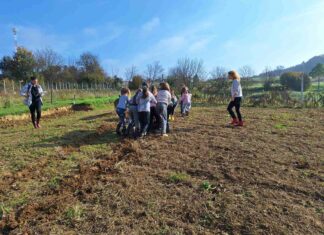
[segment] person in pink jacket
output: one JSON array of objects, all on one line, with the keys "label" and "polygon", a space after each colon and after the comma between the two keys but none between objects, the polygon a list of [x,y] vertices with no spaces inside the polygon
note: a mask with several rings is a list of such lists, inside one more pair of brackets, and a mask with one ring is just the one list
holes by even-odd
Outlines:
[{"label": "person in pink jacket", "polygon": [[181,111],[182,109],[182,116],[188,116],[191,108],[191,100],[192,94],[189,93],[188,89],[186,89],[182,94],[180,101],[182,106]]}]

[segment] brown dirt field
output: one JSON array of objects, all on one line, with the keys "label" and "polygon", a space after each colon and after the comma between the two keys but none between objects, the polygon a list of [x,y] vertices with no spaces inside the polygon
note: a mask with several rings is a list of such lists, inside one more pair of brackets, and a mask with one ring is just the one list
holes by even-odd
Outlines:
[{"label": "brown dirt field", "polygon": [[[6,202],[14,195],[22,195],[26,190],[34,197],[5,214],[0,224],[0,230],[5,234],[324,234],[324,110],[272,109],[243,108],[247,122],[244,128],[233,128],[226,125],[228,118],[224,108],[202,107],[193,109],[190,117],[184,118],[177,117],[172,124],[172,134],[167,138],[153,136],[139,140],[120,140],[95,150],[91,157],[81,159],[62,177],[50,185],[47,178],[48,166],[56,162],[62,162],[71,155],[81,152],[83,146],[113,133],[116,119],[113,113],[93,115],[95,111],[89,112],[82,120],[90,122],[97,117],[95,129],[72,144],[60,144],[55,147],[55,155],[38,160],[16,172],[4,172],[0,174],[0,199]],[[33,190],[30,182],[43,182]]]}]

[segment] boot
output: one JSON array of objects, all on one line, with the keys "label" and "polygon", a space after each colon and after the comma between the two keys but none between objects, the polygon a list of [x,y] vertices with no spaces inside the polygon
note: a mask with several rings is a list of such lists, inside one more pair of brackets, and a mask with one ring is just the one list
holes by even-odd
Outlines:
[{"label": "boot", "polygon": [[118,124],[116,128],[116,131],[117,135],[121,135],[120,129],[121,125],[122,124]]},{"label": "boot", "polygon": [[239,122],[234,125],[237,126],[243,127],[243,121],[239,121]]},{"label": "boot", "polygon": [[39,128],[41,128],[40,124],[40,120],[38,119],[36,123],[36,127]]},{"label": "boot", "polygon": [[230,124],[233,125],[237,125],[238,123],[238,122],[237,118],[233,118]]}]

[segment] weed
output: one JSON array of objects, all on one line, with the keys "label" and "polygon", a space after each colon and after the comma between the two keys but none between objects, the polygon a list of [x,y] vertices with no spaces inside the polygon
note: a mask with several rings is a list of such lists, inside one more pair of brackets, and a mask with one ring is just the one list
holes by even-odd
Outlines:
[{"label": "weed", "polygon": [[287,129],[287,125],[279,123],[277,124],[275,124],[274,127],[275,129],[282,130],[286,130]]},{"label": "weed", "polygon": [[201,189],[208,191],[213,189],[212,185],[207,181],[204,181],[200,186]]},{"label": "weed", "polygon": [[53,190],[57,190],[59,187],[62,179],[59,177],[56,176],[54,177],[48,181],[48,184],[47,184],[49,188]]},{"label": "weed", "polygon": [[10,213],[11,209],[10,208],[3,205],[0,205],[0,220],[5,216]]},{"label": "weed", "polygon": [[84,211],[82,207],[80,205],[76,205],[72,207],[69,207],[64,213],[64,218],[70,223],[74,221],[80,221],[83,215],[84,215]]},{"label": "weed", "polygon": [[169,177],[169,180],[173,183],[175,183],[184,182],[188,180],[190,176],[185,173],[171,173]]}]

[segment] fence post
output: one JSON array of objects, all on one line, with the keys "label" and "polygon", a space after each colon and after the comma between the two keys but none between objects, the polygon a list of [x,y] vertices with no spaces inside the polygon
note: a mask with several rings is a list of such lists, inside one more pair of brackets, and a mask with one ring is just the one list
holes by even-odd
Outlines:
[{"label": "fence post", "polygon": [[12,88],[14,94],[15,92],[15,87],[14,80],[12,80]]},{"label": "fence post", "polygon": [[8,93],[6,91],[6,85],[5,80],[3,80],[4,92],[4,93]]}]

